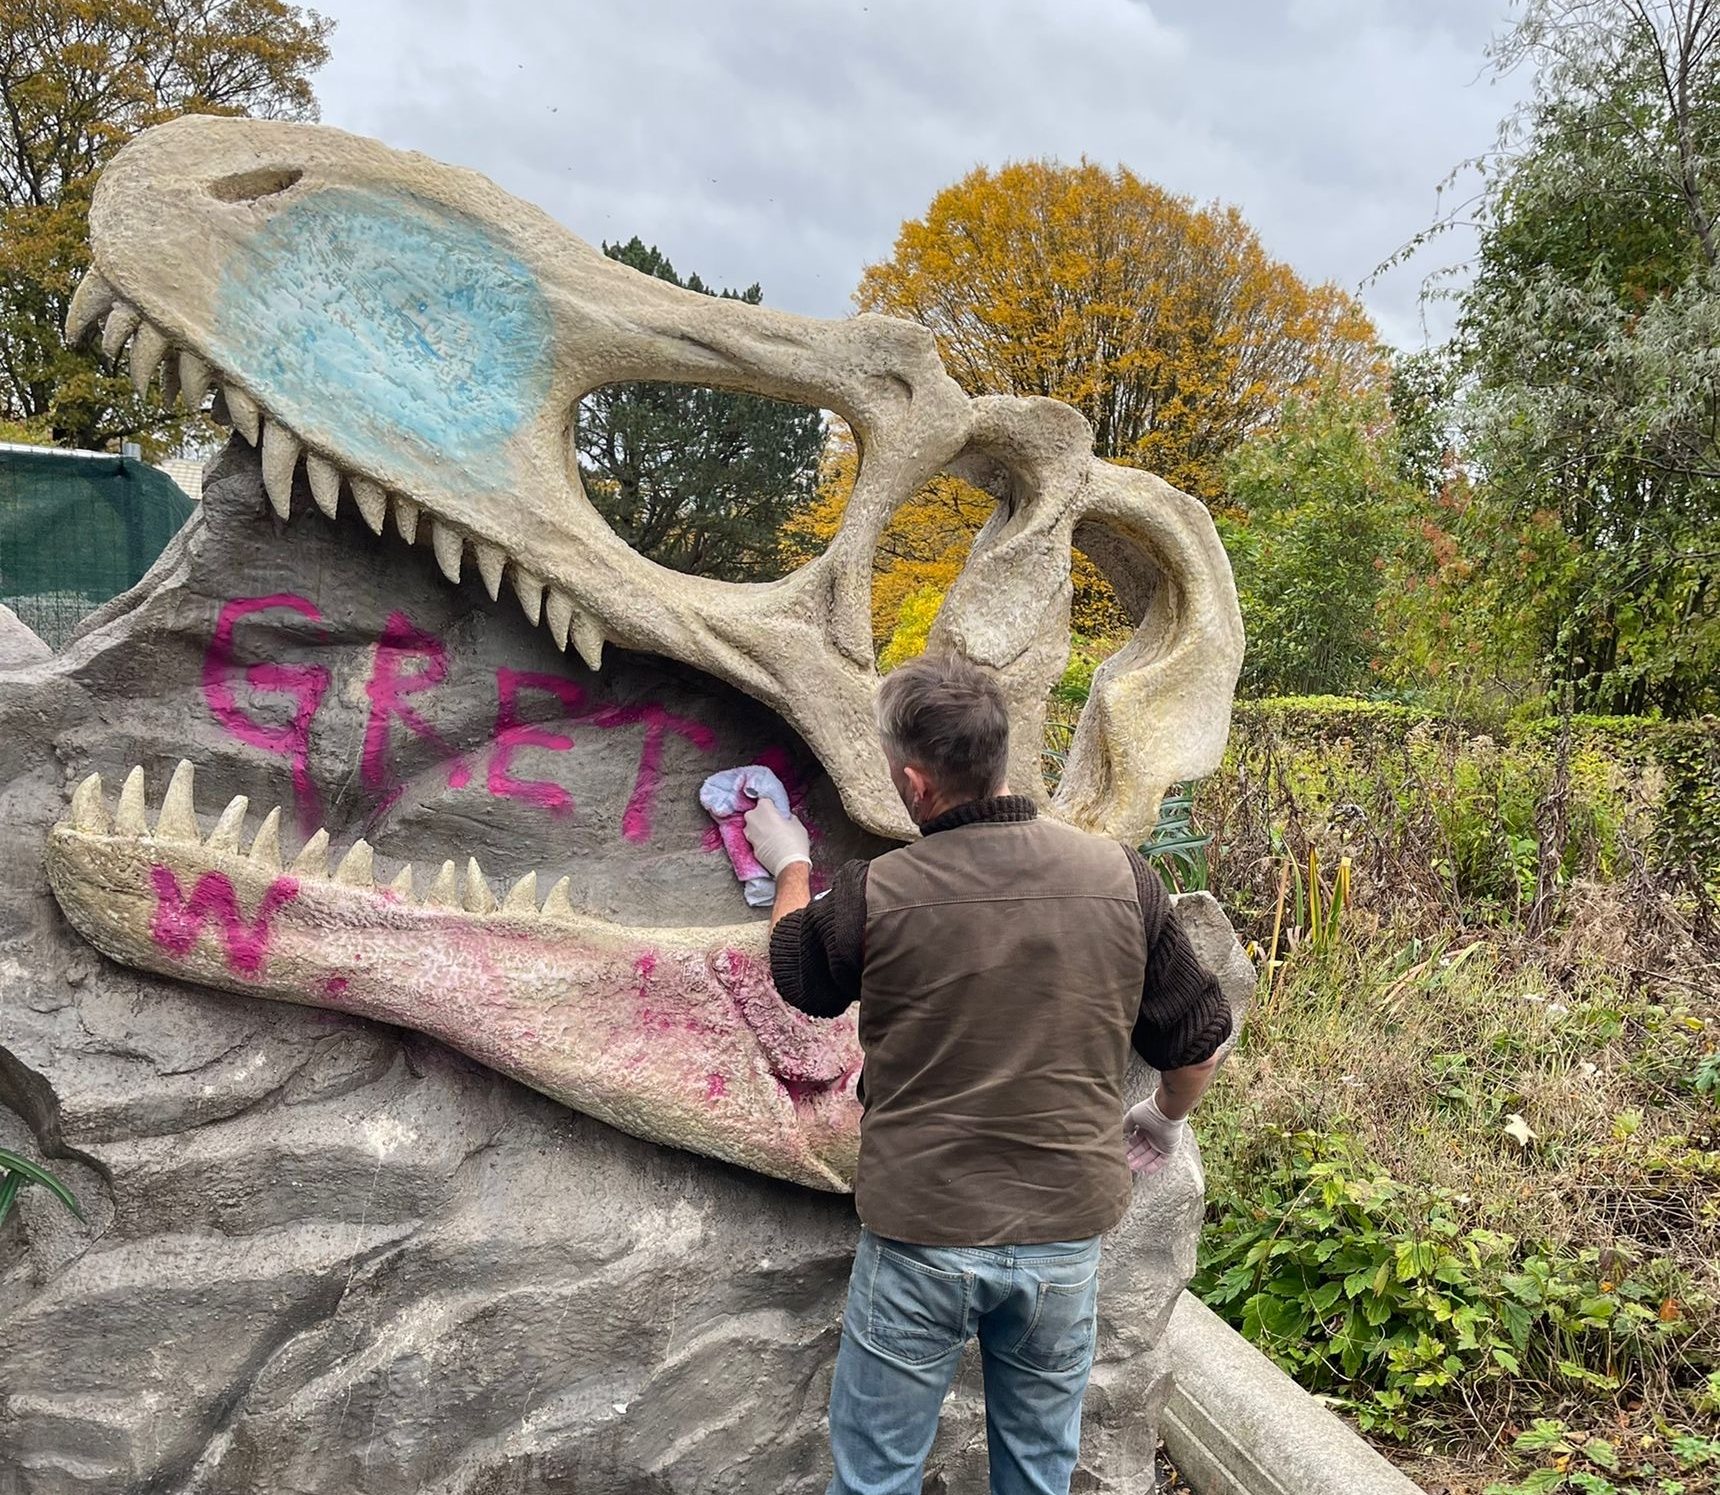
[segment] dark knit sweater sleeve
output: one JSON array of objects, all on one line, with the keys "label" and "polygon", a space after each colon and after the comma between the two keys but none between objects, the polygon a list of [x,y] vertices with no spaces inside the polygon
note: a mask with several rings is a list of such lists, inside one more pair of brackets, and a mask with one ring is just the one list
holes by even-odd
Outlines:
[{"label": "dark knit sweater sleeve", "polygon": [[783,917],[770,935],[770,963],[774,984],[784,1001],[813,1017],[836,1017],[859,999],[866,913],[866,861],[856,860],[845,863],[837,872],[830,889],[804,908]]},{"label": "dark knit sweater sleeve", "polygon": [[1147,958],[1141,1005],[1133,1031],[1132,1045],[1147,1063],[1162,1071],[1195,1065],[1211,1057],[1229,1036],[1233,1014],[1216,978],[1199,962],[1179,921],[1173,915],[1170,899],[1159,877],[1135,851],[1128,850],[1145,923]]}]

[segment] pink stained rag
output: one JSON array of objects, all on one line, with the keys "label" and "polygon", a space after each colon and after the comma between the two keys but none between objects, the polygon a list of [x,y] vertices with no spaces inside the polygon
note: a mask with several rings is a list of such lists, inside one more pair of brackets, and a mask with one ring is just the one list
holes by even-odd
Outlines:
[{"label": "pink stained rag", "polygon": [[785,817],[793,814],[787,793],[777,774],[762,765],[751,765],[724,770],[709,777],[701,787],[700,802],[713,819],[749,907],[768,907],[775,898],[775,882],[769,872],[759,863],[745,834],[744,817],[762,799],[769,799]]}]

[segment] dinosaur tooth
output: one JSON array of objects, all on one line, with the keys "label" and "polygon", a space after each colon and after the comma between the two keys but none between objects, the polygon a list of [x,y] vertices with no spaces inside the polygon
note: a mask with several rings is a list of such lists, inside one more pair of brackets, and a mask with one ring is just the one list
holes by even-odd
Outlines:
[{"label": "dinosaur tooth", "polygon": [[103,797],[101,775],[93,773],[79,783],[72,796],[70,807],[70,818],[73,829],[82,832],[106,835],[110,829],[110,821]]},{"label": "dinosaur tooth", "polygon": [[409,903],[413,901],[413,867],[408,861],[400,870],[388,886],[400,901]]},{"label": "dinosaur tooth", "polygon": [[476,858],[468,858],[464,891],[464,906],[467,911],[482,914],[493,912],[498,905]]},{"label": "dinosaur tooth", "polygon": [[281,864],[279,837],[279,827],[281,816],[280,806],[273,807],[264,819],[252,843],[249,853],[250,859],[270,869],[278,869]]},{"label": "dinosaur tooth", "polygon": [[140,320],[130,351],[130,372],[133,385],[140,396],[146,394],[152,378],[170,350],[169,340],[163,332],[147,320]]},{"label": "dinosaur tooth", "polygon": [[329,842],[327,829],[319,829],[305,844],[289,869],[292,873],[304,876],[325,877],[327,870],[326,854]]},{"label": "dinosaur tooth", "polygon": [[161,806],[154,832],[155,839],[163,841],[197,842],[201,839],[196,819],[194,797],[195,769],[189,760],[181,759],[175,768]]},{"label": "dinosaur tooth", "polygon": [[432,545],[438,565],[447,579],[456,584],[460,581],[464,541],[461,533],[438,520],[432,519]]},{"label": "dinosaur tooth", "polygon": [[340,471],[334,464],[315,452],[307,452],[306,457],[306,472],[313,498],[319,510],[332,521],[336,516],[342,479]]},{"label": "dinosaur tooth", "polygon": [[178,375],[181,393],[187,405],[194,411],[200,409],[208,394],[213,378],[213,372],[209,364],[194,352],[183,348],[178,355]]},{"label": "dinosaur tooth", "polygon": [[262,435],[262,470],[265,488],[271,505],[277,515],[284,520],[289,517],[294,476],[302,446],[295,434],[272,418],[264,421]]},{"label": "dinosaur tooth", "polygon": [[454,861],[445,860],[423,899],[426,905],[445,907],[459,907],[459,898],[457,876]]},{"label": "dinosaur tooth", "polygon": [[356,504],[363,518],[374,534],[381,535],[387,512],[387,492],[370,478],[355,474],[348,479]]},{"label": "dinosaur tooth", "polygon": [[502,904],[503,911],[507,913],[536,913],[538,909],[536,893],[537,876],[535,871],[531,871],[519,878],[509,890]]},{"label": "dinosaur tooth", "polygon": [[568,643],[569,631],[574,612],[573,602],[566,594],[555,588],[549,588],[545,609],[551,634],[558,648],[565,651]]},{"label": "dinosaur tooth", "polygon": [[332,879],[336,884],[367,889],[373,887],[373,848],[361,837],[353,845],[335,869]]},{"label": "dinosaur tooth", "polygon": [[209,851],[238,853],[240,847],[240,835],[248,808],[248,797],[241,795],[233,798],[220,816],[205,844]]},{"label": "dinosaur tooth", "polygon": [[105,320],[101,344],[102,354],[110,366],[115,363],[122,348],[138,327],[141,321],[139,310],[122,301],[115,303]]},{"label": "dinosaur tooth", "polygon": [[552,919],[573,920],[576,916],[569,897],[570,878],[563,876],[553,885],[543,903],[542,912],[544,916]]},{"label": "dinosaur tooth", "polygon": [[396,495],[393,501],[393,508],[396,527],[402,539],[409,545],[415,543],[421,510],[419,505],[404,496]]},{"label": "dinosaur tooth", "polygon": [[142,766],[138,765],[131,769],[122,787],[115,818],[115,833],[124,836],[141,836],[147,833],[145,814],[145,778]]},{"label": "dinosaur tooth", "polygon": [[543,579],[515,564],[512,574],[512,579],[515,592],[528,619],[534,626],[540,622],[545,586]]},{"label": "dinosaur tooth", "polygon": [[224,388],[225,404],[235,430],[253,447],[258,444],[261,418],[259,406],[245,391],[232,384],[226,384]]},{"label": "dinosaur tooth", "polygon": [[93,268],[83,276],[74,292],[67,314],[64,332],[66,343],[77,346],[97,322],[104,320],[111,311],[117,299],[116,293],[102,275]]},{"label": "dinosaur tooth", "polygon": [[473,539],[472,546],[481,578],[492,601],[499,599],[499,592],[507,557],[502,549],[488,542]]},{"label": "dinosaur tooth", "polygon": [[595,617],[577,608],[573,615],[570,637],[581,659],[592,673],[600,673],[605,638],[601,628]]}]

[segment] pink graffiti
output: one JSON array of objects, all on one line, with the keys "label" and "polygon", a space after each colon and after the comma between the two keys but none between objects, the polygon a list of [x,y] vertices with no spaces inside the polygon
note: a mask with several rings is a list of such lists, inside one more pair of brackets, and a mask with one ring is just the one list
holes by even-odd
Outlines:
[{"label": "pink graffiti", "polygon": [[726,1082],[724,1076],[719,1073],[712,1072],[707,1076],[706,1091],[706,1101],[714,1101],[723,1097],[726,1093]]},{"label": "pink graffiti", "polygon": [[198,880],[188,901],[183,898],[178,880],[170,868],[158,863],[151,868],[151,882],[157,901],[149,932],[154,943],[175,956],[184,957],[195,947],[207,922],[213,921],[224,945],[229,969],[249,977],[259,973],[270,943],[270,921],[280,908],[298,898],[299,884],[294,877],[277,877],[267,890],[251,923],[241,917],[233,884],[225,874],[207,871]]},{"label": "pink graffiti", "polygon": [[740,1017],[758,1041],[775,1078],[797,1103],[825,1091],[855,1068],[860,1057],[855,1032],[847,1025],[815,1021],[780,1001],[763,963],[732,947],[712,955],[708,969],[727,993]]},{"label": "pink graffiti", "polygon": [[[378,641],[374,665],[364,687],[370,705],[361,752],[362,781],[372,789],[384,789],[389,778],[387,759],[391,719],[398,719],[409,731],[450,755],[452,749],[405,698],[443,683],[448,671],[447,648],[440,638],[413,625],[403,612],[392,612]],[[470,781],[470,768],[457,757],[446,780],[451,788],[462,788]],[[384,799],[383,809],[397,799],[403,786],[395,786]],[[412,660],[421,663],[417,669],[407,670]]]},{"label": "pink graffiti", "polygon": [[562,752],[573,747],[573,737],[519,721],[518,698],[522,690],[544,691],[556,695],[569,715],[575,715],[583,708],[584,692],[575,682],[542,672],[519,671],[503,667],[496,670],[498,706],[487,780],[488,790],[495,796],[521,798],[561,817],[573,809],[573,798],[563,786],[547,780],[521,780],[510,774],[513,755],[521,748],[534,746]]},{"label": "pink graffiti", "polygon": [[706,725],[653,704],[623,706],[615,705],[602,708],[592,715],[593,724],[604,729],[645,723],[645,731],[634,788],[623,813],[622,828],[624,838],[637,844],[650,840],[655,797],[661,784],[663,747],[666,734],[674,732],[703,753],[713,752],[717,744],[716,734]]},{"label": "pink graffiti", "polygon": [[636,844],[650,840],[654,801],[661,783],[664,742],[670,732],[680,736],[701,752],[714,752],[717,742],[716,733],[706,725],[653,704],[586,706],[585,690],[577,683],[549,673],[496,669],[498,708],[487,782],[491,794],[524,799],[560,816],[574,808],[572,798],[563,787],[548,780],[520,780],[510,773],[514,752],[529,745],[563,752],[575,746],[572,736],[519,722],[518,699],[523,689],[553,693],[572,720],[606,730],[643,724],[645,729],[634,785],[622,817],[622,836]]},{"label": "pink graffiti", "polygon": [[[308,664],[255,663],[241,670],[234,652],[234,629],[240,620],[255,613],[278,609],[292,609],[313,622],[322,622],[322,614],[311,600],[289,592],[231,600],[222,609],[203,664],[201,684],[205,700],[213,716],[226,730],[245,744],[289,758],[303,826],[308,834],[321,818],[309,764],[311,725],[330,683],[330,673],[324,666]],[[254,719],[239,706],[234,684],[241,676],[254,691],[285,693],[296,700],[291,723],[274,726]]]},{"label": "pink graffiti", "polygon": [[[706,755],[717,750],[718,736],[708,725],[653,703],[591,705],[582,686],[552,673],[496,669],[497,709],[484,784],[493,796],[521,799],[556,816],[566,816],[575,806],[568,789],[548,779],[524,779],[513,772],[516,753],[531,746],[561,753],[575,746],[570,723],[606,731],[638,725],[644,729],[634,782],[621,816],[622,836],[636,845],[651,840],[655,807],[663,783],[666,742],[675,735]],[[293,593],[230,600],[222,610],[204,662],[203,691],[214,718],[244,743],[290,758],[301,827],[309,836],[323,817],[309,766],[311,730],[332,681],[331,671],[321,665],[262,663],[241,667],[234,655],[234,630],[241,618],[270,609],[287,608],[318,624],[324,620],[315,603]],[[376,645],[373,664],[363,687],[368,706],[360,753],[360,777],[366,788],[381,795],[371,818],[384,815],[406,789],[405,783],[392,784],[389,756],[395,722],[448,759],[447,786],[462,789],[472,781],[470,757],[457,754],[411,699],[440,687],[449,677],[449,655],[445,642],[398,611],[389,615]],[[292,721],[283,727],[256,720],[239,705],[235,686],[241,678],[255,690],[285,693],[296,701]],[[523,720],[522,696],[531,690],[554,696],[563,713],[562,728]],[[768,748],[756,758],[779,773],[797,806],[805,792],[784,749]],[[722,843],[714,826],[704,836],[707,849],[718,850]]]}]

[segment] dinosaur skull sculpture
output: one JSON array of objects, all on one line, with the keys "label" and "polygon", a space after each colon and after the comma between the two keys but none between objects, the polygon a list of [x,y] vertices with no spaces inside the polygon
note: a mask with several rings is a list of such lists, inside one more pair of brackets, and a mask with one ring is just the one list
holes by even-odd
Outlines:
[{"label": "dinosaur skull sculpture", "polygon": [[[1050,812],[1119,839],[1146,833],[1166,784],[1212,771],[1224,744],[1243,637],[1227,560],[1204,508],[1151,475],[1094,459],[1085,419],[1050,399],[967,398],[945,372],[924,328],[870,315],[829,323],[684,291],[616,264],[481,177],[324,127],[192,117],[146,132],[104,172],[91,214],[94,267],[74,297],[67,336],[100,332],[110,358],[127,350],[140,391],[159,375],[164,396],[213,406],[258,451],[269,501],[284,521],[301,467],[313,503],[332,519],[347,494],[371,529],[427,544],[452,582],[471,560],[492,600],[509,584],[529,619],[598,671],[607,646],[682,662],[762,703],[796,731],[829,774],[853,823],[893,840],[914,834],[884,771],[872,721],[871,571],[879,535],[897,506],[939,471],[968,477],[999,500],[934,624],[932,641],[992,670],[1013,708],[1012,784],[1043,797],[1038,763],[1047,696],[1066,664],[1072,544],[1091,554],[1139,621],[1132,641],[1098,672]],[[498,901],[477,866],[447,866],[420,900],[409,875],[378,891],[363,840],[330,874],[318,836],[283,873],[275,817],[242,849],[243,799],[203,832],[186,763],[150,823],[139,772],[110,812],[97,779],[86,780],[49,847],[50,881],[72,922],[111,957],[208,985],[370,1014],[427,1031],[554,1096],[626,1129],[823,1187],[845,1186],[857,1129],[853,1024],[815,1024],[781,1008],[764,975],[762,927],[650,930],[593,918],[556,889],[541,906],[529,876]],[[579,400],[600,385],[635,379],[699,382],[833,409],[855,432],[863,460],[842,528],[825,553],[780,582],[741,586],[671,573],[630,550],[585,498],[569,432]],[[269,925],[267,952],[244,936]]]}]

